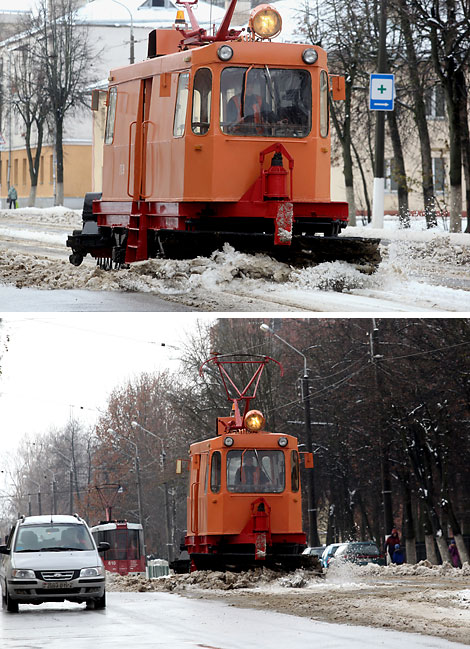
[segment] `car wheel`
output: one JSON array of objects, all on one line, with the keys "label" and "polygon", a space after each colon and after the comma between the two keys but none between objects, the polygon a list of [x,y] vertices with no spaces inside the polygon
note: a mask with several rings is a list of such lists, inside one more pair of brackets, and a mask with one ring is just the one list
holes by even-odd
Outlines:
[{"label": "car wheel", "polygon": [[95,609],[104,609],[106,606],[106,592],[104,592],[102,597],[94,601],[95,607]]},{"label": "car wheel", "polygon": [[5,596],[6,610],[9,612],[13,613],[17,613],[19,610],[19,605],[16,601],[11,599],[8,594],[7,590]]}]

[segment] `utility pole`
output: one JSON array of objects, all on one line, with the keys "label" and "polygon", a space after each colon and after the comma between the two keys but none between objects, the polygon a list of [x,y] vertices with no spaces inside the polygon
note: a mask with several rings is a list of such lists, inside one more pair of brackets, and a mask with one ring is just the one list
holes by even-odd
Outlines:
[{"label": "utility pole", "polygon": [[[393,524],[393,510],[391,494],[391,485],[388,452],[388,448],[384,439],[384,424],[382,416],[379,414],[377,422],[380,448],[380,459],[381,477],[384,523],[384,535],[390,534]],[[374,378],[377,401],[382,400],[383,391],[382,378],[379,367],[379,362],[381,357],[380,350],[379,330],[375,318],[372,318],[372,330],[370,335],[371,355],[371,362],[374,368]],[[376,409],[381,413],[379,402]]]},{"label": "utility pole", "polygon": [[[377,109],[376,114],[375,143],[375,168],[373,192],[373,206],[372,223],[373,227],[383,227],[384,215],[385,164],[384,155],[385,123],[385,112]],[[381,0],[380,9],[379,42],[377,69],[378,74],[387,72],[386,28],[387,18],[387,0]]]}]

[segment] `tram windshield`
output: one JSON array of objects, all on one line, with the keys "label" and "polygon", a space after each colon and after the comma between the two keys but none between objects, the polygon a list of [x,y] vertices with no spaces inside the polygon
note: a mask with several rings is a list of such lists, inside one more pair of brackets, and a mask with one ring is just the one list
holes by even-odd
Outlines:
[{"label": "tram windshield", "polygon": [[280,493],[285,489],[285,462],[283,450],[249,450],[230,450],[227,454],[227,490],[233,492],[247,492]]},{"label": "tram windshield", "polygon": [[139,530],[121,529],[114,530],[100,530],[97,534],[97,543],[104,541],[110,543],[110,549],[104,553],[105,560],[115,560],[140,559]]},{"label": "tram windshield", "polygon": [[220,101],[220,125],[223,132],[230,135],[241,136],[285,137],[300,138],[306,137],[311,129],[312,98],[310,73],[306,70],[277,69],[266,66],[261,68],[227,67],[222,70],[220,85],[221,90]]}]

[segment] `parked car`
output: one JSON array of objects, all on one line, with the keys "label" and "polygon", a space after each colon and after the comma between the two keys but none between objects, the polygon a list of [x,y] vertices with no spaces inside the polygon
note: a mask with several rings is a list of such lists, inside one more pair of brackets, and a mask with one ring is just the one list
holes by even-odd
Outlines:
[{"label": "parked car", "polygon": [[321,563],[323,568],[328,568],[329,565],[336,551],[341,544],[339,543],[334,543],[336,544],[331,544],[329,545],[325,548],[321,557]]},{"label": "parked car", "polygon": [[358,565],[365,565],[369,563],[373,563],[379,565],[386,565],[386,561],[384,556],[380,551],[376,543],[369,541],[365,542],[349,542],[339,545],[334,554],[334,562],[341,561],[345,561],[354,563]]},{"label": "parked car", "polygon": [[102,542],[97,547],[86,522],[77,516],[49,515],[41,516],[21,517],[13,527],[8,538],[6,545],[0,545],[0,580],[3,608],[10,612],[18,612],[20,604],[27,603],[34,604],[62,601],[85,602],[88,608],[104,608],[106,604],[105,579],[105,569],[99,553],[109,549],[109,543]]}]

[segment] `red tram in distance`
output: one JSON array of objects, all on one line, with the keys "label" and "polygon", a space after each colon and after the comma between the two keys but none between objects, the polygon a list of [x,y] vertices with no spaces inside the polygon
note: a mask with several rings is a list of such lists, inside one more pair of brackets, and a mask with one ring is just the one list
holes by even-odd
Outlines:
[{"label": "red tram in distance", "polygon": [[123,575],[135,573],[145,573],[145,558],[143,546],[143,534],[142,525],[137,523],[132,523],[122,520],[115,521],[103,521],[91,528],[92,534],[97,544],[104,540],[110,544],[110,549],[103,553],[102,557],[106,570]]},{"label": "red tram in distance", "polygon": [[[302,528],[300,465],[302,455],[306,469],[314,467],[312,453],[299,453],[297,438],[289,434],[268,432],[264,428],[265,420],[260,411],[250,409],[250,402],[255,396],[263,369],[269,362],[280,364],[267,356],[217,355],[205,362],[215,364],[220,373],[228,398],[233,403],[231,416],[216,418],[216,436],[190,445],[189,490],[187,505],[187,530],[185,545],[191,559],[191,569],[206,569],[217,570],[247,568],[262,565],[287,569],[315,566],[313,558],[301,554],[306,545],[306,536]],[[247,366],[254,365],[256,369],[244,389],[239,391],[226,369],[234,364]],[[176,472],[181,472],[181,460]]]}]

